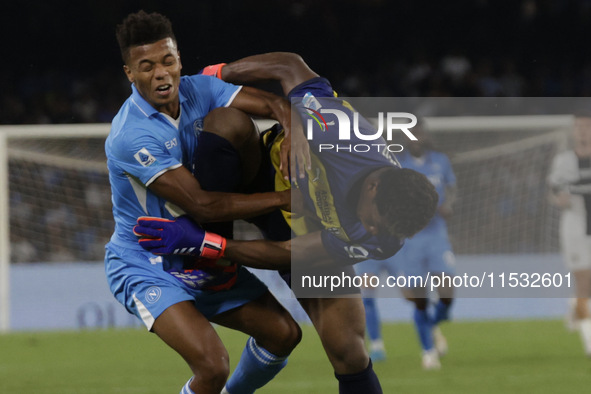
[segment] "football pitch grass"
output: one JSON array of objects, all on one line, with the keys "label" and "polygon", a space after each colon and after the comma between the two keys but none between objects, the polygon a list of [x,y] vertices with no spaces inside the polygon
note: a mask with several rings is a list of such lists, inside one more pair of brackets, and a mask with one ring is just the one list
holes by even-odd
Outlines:
[{"label": "football pitch grass", "polygon": [[[385,324],[383,329],[389,359],[374,365],[386,393],[585,393],[591,386],[591,360],[584,357],[578,333],[567,332],[562,321],[556,320],[537,321],[498,321],[445,323],[442,329],[448,340],[450,351],[442,360],[442,369],[438,371],[423,371],[420,366],[420,349],[412,327],[409,323]],[[46,394],[129,393],[153,394],[178,393],[191,374],[183,360],[155,336],[142,329],[67,332],[17,333],[0,335],[0,394]],[[275,379],[257,393],[291,393],[322,394],[338,392],[332,370],[313,327],[305,325],[303,329],[303,341],[293,353],[287,366]],[[218,331],[229,351],[233,368],[238,359],[247,338],[242,334],[219,327]]]}]

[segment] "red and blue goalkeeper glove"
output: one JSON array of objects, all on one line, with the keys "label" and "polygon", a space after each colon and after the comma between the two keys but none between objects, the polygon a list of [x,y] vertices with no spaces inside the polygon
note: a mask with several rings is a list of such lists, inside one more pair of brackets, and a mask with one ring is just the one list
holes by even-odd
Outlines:
[{"label": "red and blue goalkeeper glove", "polygon": [[134,226],[133,231],[135,235],[141,237],[138,242],[145,249],[157,255],[185,255],[201,257],[208,259],[217,260],[223,256],[226,245],[226,239],[216,234],[205,231],[196,223],[186,216],[180,216],[176,220],[172,220],[156,217],[140,217],[137,221],[138,225]]}]

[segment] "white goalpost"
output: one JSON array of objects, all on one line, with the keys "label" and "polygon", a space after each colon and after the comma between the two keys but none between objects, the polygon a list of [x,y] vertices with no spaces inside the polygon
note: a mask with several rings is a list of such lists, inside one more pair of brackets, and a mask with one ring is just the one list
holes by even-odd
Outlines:
[{"label": "white goalpost", "polygon": [[[11,248],[11,217],[13,213],[11,209],[11,183],[9,179],[23,175],[17,165],[13,169],[9,163],[17,161],[27,161],[42,166],[62,166],[84,170],[100,171],[107,174],[106,162],[90,161],[54,152],[48,149],[44,149],[44,141],[59,140],[70,138],[80,139],[97,138],[103,140],[108,133],[109,124],[76,124],[74,125],[39,125],[5,126],[0,127],[0,189],[2,194],[0,198],[0,248],[0,332],[7,332],[10,328],[10,280]],[[35,144],[27,145],[25,141],[35,141]],[[31,222],[33,228],[41,223]],[[18,144],[19,141],[26,144]]]},{"label": "white goalpost", "polygon": [[[104,141],[110,128],[109,124],[0,126],[0,332],[10,331],[10,264],[65,262],[103,261],[104,246],[113,230],[109,184],[104,149]],[[450,223],[450,234],[457,254],[526,253],[553,253],[557,251],[557,237],[553,228],[558,217],[545,198],[545,177],[552,155],[564,147],[572,120],[570,115],[544,116],[446,117],[425,118],[436,147],[449,155],[458,179],[459,193],[455,216]],[[253,230],[246,226],[237,226],[237,236],[245,236],[244,232]],[[269,127],[270,122],[260,122],[259,129]]]}]

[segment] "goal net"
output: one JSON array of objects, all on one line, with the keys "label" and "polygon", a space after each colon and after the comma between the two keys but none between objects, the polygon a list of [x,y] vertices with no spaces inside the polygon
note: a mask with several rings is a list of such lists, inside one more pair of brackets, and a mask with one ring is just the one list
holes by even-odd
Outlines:
[{"label": "goal net", "polygon": [[566,148],[573,122],[573,116],[555,116],[532,116],[433,118],[427,122],[435,148],[448,155],[457,178],[458,191],[453,216],[448,222],[451,241],[457,254],[549,253],[558,253],[558,211],[549,202],[546,180],[553,157],[557,152]]},{"label": "goal net", "polygon": [[[105,246],[113,230],[110,193],[104,148],[104,142],[110,126],[105,124],[80,125],[8,126],[0,127],[0,189],[2,194],[0,212],[0,332],[8,319],[8,268],[10,263],[102,261]],[[449,223],[451,239],[457,254],[490,253],[544,253],[557,251],[557,213],[548,203],[545,181],[552,156],[565,145],[567,131],[573,119],[569,116],[516,117],[490,122],[477,118],[426,118],[435,146],[449,155],[457,177],[459,189],[454,216]],[[253,227],[241,221],[237,226],[237,237],[247,239],[259,237]]]}]

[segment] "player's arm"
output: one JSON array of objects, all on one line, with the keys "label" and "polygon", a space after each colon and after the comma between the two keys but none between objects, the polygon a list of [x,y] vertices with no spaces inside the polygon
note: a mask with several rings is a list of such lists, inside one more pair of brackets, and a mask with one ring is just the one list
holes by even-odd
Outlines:
[{"label": "player's arm", "polygon": [[255,268],[266,269],[289,269],[293,263],[299,266],[315,267],[334,263],[333,259],[326,250],[323,244],[320,231],[297,237],[289,241],[284,242],[264,240],[240,241],[227,239],[205,231],[197,224],[185,216],[174,220],[151,217],[140,217],[134,231],[140,238],[139,243],[145,249],[155,254],[165,255],[174,254],[189,255],[215,259],[224,257],[232,262]]},{"label": "player's arm", "polygon": [[[291,117],[291,107],[288,101],[271,93],[250,87],[243,87],[241,91],[232,102],[231,106],[250,114],[277,120],[283,127],[285,135],[284,141],[281,146],[280,160],[280,170],[285,179],[289,179],[291,173],[291,179],[295,181],[296,175],[304,179],[306,166],[309,168],[311,162],[308,143],[305,137],[300,118],[297,116]],[[300,167],[296,167],[296,163],[300,163]]]},{"label": "player's arm", "polygon": [[[227,82],[238,84],[250,84],[258,82],[271,80],[278,81],[281,85],[285,96],[296,86],[319,75],[312,71],[299,55],[286,52],[275,52],[251,56],[226,64],[222,64],[206,67],[203,73],[213,75]],[[280,167],[283,175],[287,179],[289,167],[294,181],[296,170],[296,164],[300,163],[298,176],[304,178],[305,167],[310,165],[309,146],[304,134],[301,124],[288,127],[280,121],[285,129],[285,138],[281,148],[281,160]],[[246,90],[247,95],[252,90]],[[293,118],[299,122],[299,117]]]},{"label": "player's arm", "polygon": [[568,191],[557,189],[551,191],[549,198],[550,202],[555,206],[560,209],[566,209],[571,207],[571,195]]},{"label": "player's arm", "polygon": [[321,232],[319,231],[305,235],[296,237],[289,241],[277,242],[265,240],[245,241],[240,241],[228,240],[226,250],[225,257],[236,263],[253,268],[278,270],[289,269],[293,266],[300,268],[313,268],[331,265],[335,264],[335,260],[331,257],[322,243]]},{"label": "player's arm", "polygon": [[201,223],[225,221],[254,217],[278,209],[290,210],[291,196],[289,190],[282,192],[277,192],[245,194],[205,191],[193,175],[183,166],[167,171],[154,180],[148,187],[158,196],[179,207],[196,221]]},{"label": "player's arm", "polygon": [[454,183],[454,185],[447,185],[445,188],[445,198],[441,205],[438,208],[438,212],[443,218],[448,219],[452,216],[453,212],[453,205],[456,199],[457,193],[457,187]]},{"label": "player's arm", "polygon": [[549,188],[549,202],[560,209],[567,209],[571,207],[571,194],[569,190],[571,175],[568,170],[570,166],[568,166],[564,156],[558,155],[553,158],[550,169],[550,172],[547,180]]},{"label": "player's arm", "polygon": [[278,81],[281,85],[285,96],[296,86],[319,75],[312,71],[300,56],[294,53],[284,52],[274,52],[269,53],[251,56],[223,65],[220,69],[220,78],[225,81],[237,84],[251,84],[257,82],[271,80]]},{"label": "player's arm", "polygon": [[445,219],[449,219],[453,213],[453,206],[456,200],[457,194],[457,190],[456,177],[449,159],[447,156],[442,154],[441,170],[443,176],[444,196],[443,200],[438,208],[438,213]]}]

